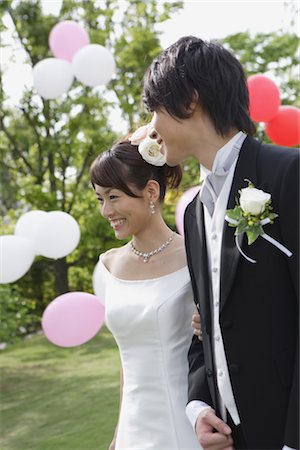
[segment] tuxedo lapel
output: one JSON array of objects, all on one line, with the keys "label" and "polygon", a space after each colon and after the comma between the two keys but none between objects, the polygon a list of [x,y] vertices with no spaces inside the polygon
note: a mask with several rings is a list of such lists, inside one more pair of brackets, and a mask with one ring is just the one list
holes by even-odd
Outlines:
[{"label": "tuxedo lapel", "polygon": [[187,246],[190,270],[192,273],[192,280],[194,284],[194,291],[197,296],[194,301],[199,304],[202,323],[205,324],[206,332],[210,335],[211,323],[209,300],[209,294],[210,290],[209,286],[208,269],[207,256],[206,239],[205,232],[203,207],[198,194],[193,203],[192,208],[189,209],[190,213],[186,222],[186,239],[188,239],[188,246]]},{"label": "tuxedo lapel", "polygon": [[197,277],[198,283],[199,301],[202,314],[204,316],[206,328],[206,332],[210,335],[211,325],[210,300],[210,287],[208,268],[207,250],[205,230],[204,221],[204,215],[203,206],[200,200],[200,198],[198,195],[196,205],[196,213],[197,233],[199,241],[199,247],[195,245],[195,250],[200,252],[199,276]]},{"label": "tuxedo lapel", "polygon": [[[235,207],[236,203],[235,199],[238,197],[240,189],[247,186],[245,179],[249,179],[255,186],[257,184],[256,163],[258,150],[260,146],[259,142],[248,136],[241,148],[235,171],[227,205],[227,209],[231,209]],[[236,228],[230,227],[226,221],[224,221],[223,237],[221,253],[221,266],[220,289],[220,308],[222,309],[227,299],[233,283],[235,276],[239,259],[241,256],[236,245],[234,233]],[[240,245],[244,237],[239,236],[239,241]]]}]

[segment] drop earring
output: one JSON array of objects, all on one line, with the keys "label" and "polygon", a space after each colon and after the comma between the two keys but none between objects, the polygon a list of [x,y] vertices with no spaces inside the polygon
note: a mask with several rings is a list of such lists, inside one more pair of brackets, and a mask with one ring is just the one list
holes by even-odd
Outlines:
[{"label": "drop earring", "polygon": [[150,200],[149,205],[150,214],[153,215],[155,214],[155,206],[152,200],[151,202]]}]

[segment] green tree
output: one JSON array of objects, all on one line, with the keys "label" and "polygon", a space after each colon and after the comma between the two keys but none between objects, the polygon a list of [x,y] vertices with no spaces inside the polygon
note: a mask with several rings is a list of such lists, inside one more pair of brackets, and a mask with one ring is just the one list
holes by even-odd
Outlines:
[{"label": "green tree", "polygon": [[[273,75],[278,81],[278,85],[281,95],[281,103],[287,105],[300,106],[299,58],[298,51],[299,39],[296,34],[281,31],[272,33],[259,33],[253,37],[247,32],[238,33],[227,37],[223,40],[224,45],[232,51],[238,57],[246,72],[247,76],[259,73],[265,74],[266,76]],[[265,134],[263,125],[258,123],[257,132],[260,139],[264,141],[269,142],[268,138]]]},{"label": "green tree", "polygon": [[[100,214],[89,181],[88,169],[95,156],[110,146],[119,135],[108,118],[113,111],[119,110],[129,132],[148,118],[141,101],[142,81],[144,72],[152,60],[161,50],[158,34],[155,29],[155,25],[164,21],[182,7],[182,2],[162,2],[155,0],[129,0],[122,2],[115,0],[96,1],[67,0],[63,2],[59,17],[43,16],[39,0],[15,1],[1,1],[0,14],[9,14],[15,26],[14,40],[22,45],[26,52],[28,62],[33,66],[39,61],[51,55],[48,46],[48,35],[54,25],[63,20],[73,20],[81,24],[88,31],[91,42],[101,44],[109,48],[115,57],[117,69],[113,78],[107,86],[90,90],[76,81],[68,92],[59,99],[49,101],[39,97],[33,89],[25,93],[17,109],[12,109],[6,101],[0,68],[0,98],[2,106],[0,113],[0,184],[1,213],[4,219],[1,225],[2,234],[12,233],[16,221],[24,212],[34,209],[67,211],[81,224],[81,243],[72,254],[56,261],[38,257],[27,275],[11,286],[14,298],[31,305],[23,314],[32,314],[32,300],[36,303],[34,314],[40,315],[46,304],[58,294],[71,290],[92,291],[91,275],[99,253],[117,244],[112,231]],[[279,34],[259,34],[253,37],[246,32],[229,36],[223,41],[240,59],[248,74],[272,71],[279,79],[283,103],[299,104],[299,79],[295,75],[297,68],[296,52],[298,40],[296,36],[283,32]],[[199,183],[199,166],[192,159],[184,165],[184,174],[180,192]],[[168,224],[174,228],[175,192],[167,195],[164,211]],[[5,30],[4,22],[0,20],[0,32]],[[267,140],[259,126],[258,133],[263,139]],[[10,290],[5,291],[6,298]]]},{"label": "green tree", "polygon": [[[111,50],[116,60],[117,70],[111,82],[105,87],[89,89],[76,81],[67,94],[56,100],[46,100],[37,95],[34,89],[25,92],[18,108],[12,109],[6,101],[1,76],[0,81],[0,93],[2,104],[0,113],[1,187],[0,196],[2,201],[1,212],[4,218],[1,228],[2,234],[12,233],[15,222],[26,211],[35,209],[64,211],[70,213],[81,225],[81,241],[76,250],[69,256],[58,260],[50,260],[41,257],[37,258],[27,275],[12,286],[14,293],[24,300],[35,300],[36,312],[40,314],[47,303],[57,295],[72,290],[92,291],[91,274],[99,253],[116,244],[112,230],[100,216],[89,181],[89,167],[95,156],[111,145],[118,135],[108,118],[114,109],[119,109],[128,127],[128,131],[139,123],[142,117],[146,118],[141,99],[142,76],[151,61],[161,50],[158,34],[155,30],[155,25],[168,19],[173,12],[181,8],[181,2],[134,1],[120,2],[116,0],[94,1],[68,0],[63,2],[59,17],[42,15],[40,0],[2,2],[0,9],[1,14],[9,14],[15,27],[14,40],[22,45],[26,53],[28,63],[33,66],[42,59],[51,56],[48,45],[48,35],[54,25],[63,20],[73,20],[81,24],[89,34],[91,42],[103,45]],[[1,30],[6,28],[1,20]]]},{"label": "green tree", "polygon": [[283,32],[266,34],[260,33],[251,38],[249,32],[245,32],[226,37],[223,42],[228,45],[239,58],[246,71],[248,76],[258,73],[262,73],[267,75],[271,73],[277,77],[280,82],[280,86],[282,103],[296,106],[300,106],[300,101],[299,94],[300,90],[299,69],[299,57],[298,53],[299,39],[297,35]]}]

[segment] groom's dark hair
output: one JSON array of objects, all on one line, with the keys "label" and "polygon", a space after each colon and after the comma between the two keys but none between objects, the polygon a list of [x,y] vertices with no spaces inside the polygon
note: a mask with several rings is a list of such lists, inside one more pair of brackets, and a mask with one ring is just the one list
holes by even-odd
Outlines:
[{"label": "groom's dark hair", "polygon": [[191,35],[180,39],[168,48],[152,62],[144,77],[144,87],[143,100],[149,111],[156,111],[163,107],[172,116],[179,119],[184,119],[191,115],[188,109],[192,102],[196,100],[204,112],[208,115],[218,134],[225,135],[234,127],[251,135],[255,133],[255,127],[249,115],[249,98],[245,75],[242,66],[232,53],[216,42],[206,42]]}]

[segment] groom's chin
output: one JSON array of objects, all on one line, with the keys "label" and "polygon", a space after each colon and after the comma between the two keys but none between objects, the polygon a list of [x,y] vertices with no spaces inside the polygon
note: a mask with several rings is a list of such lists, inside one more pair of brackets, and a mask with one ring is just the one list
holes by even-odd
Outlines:
[{"label": "groom's chin", "polygon": [[170,167],[174,167],[178,165],[179,163],[173,158],[172,157],[170,154],[166,153],[165,152],[165,156],[164,154],[166,161],[167,165]]},{"label": "groom's chin", "polygon": [[167,158],[166,156],[166,162],[169,167],[174,167],[180,164],[181,162],[182,161],[178,161],[171,158]]}]

